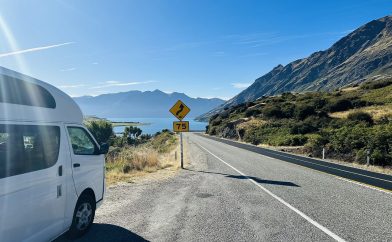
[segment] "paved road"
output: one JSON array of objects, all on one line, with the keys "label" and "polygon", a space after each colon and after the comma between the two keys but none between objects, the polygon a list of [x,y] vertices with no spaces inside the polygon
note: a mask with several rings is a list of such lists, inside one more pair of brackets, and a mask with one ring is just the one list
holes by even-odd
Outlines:
[{"label": "paved road", "polygon": [[275,158],[295,164],[303,166],[330,174],[345,178],[362,183],[383,189],[392,192],[392,176],[390,175],[373,172],[352,167],[346,166],[317,159],[307,157],[303,157],[296,155],[285,153],[248,144],[241,143],[227,139],[223,139],[212,136],[207,136],[200,133],[198,135],[227,144],[263,155],[270,157]]},{"label": "paved road", "polygon": [[191,161],[186,170],[181,171],[173,178],[159,182],[124,185],[109,189],[105,203],[97,212],[96,223],[90,233],[80,241],[255,241],[392,241],[392,194],[372,189],[339,179],[334,176],[273,158],[268,157],[243,149],[192,134],[186,134],[185,139],[188,143],[188,150]]}]

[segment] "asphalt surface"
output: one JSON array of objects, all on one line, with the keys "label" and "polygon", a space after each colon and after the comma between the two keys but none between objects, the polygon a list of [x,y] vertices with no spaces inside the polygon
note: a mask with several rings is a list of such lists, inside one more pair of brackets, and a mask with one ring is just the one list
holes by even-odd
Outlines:
[{"label": "asphalt surface", "polygon": [[187,134],[184,139],[188,144],[188,152],[191,162],[173,178],[160,181],[116,186],[109,189],[103,205],[98,209],[94,225],[89,233],[79,241],[220,241],[392,241],[392,194],[343,180],[335,176],[253,152],[193,134]]},{"label": "asphalt surface", "polygon": [[208,136],[201,134],[197,134],[204,137],[240,148],[244,149],[260,154],[295,164],[303,166],[330,174],[356,181],[369,185],[384,189],[392,192],[392,176],[390,175],[378,173],[356,168],[337,164],[317,159],[295,155],[273,150],[255,146],[253,145],[241,143],[227,139],[223,139],[212,136]]}]

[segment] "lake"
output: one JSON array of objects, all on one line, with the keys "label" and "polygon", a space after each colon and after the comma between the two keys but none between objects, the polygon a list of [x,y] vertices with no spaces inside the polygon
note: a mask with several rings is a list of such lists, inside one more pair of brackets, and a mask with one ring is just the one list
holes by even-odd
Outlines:
[{"label": "lake", "polygon": [[[137,126],[143,131],[143,134],[154,134],[159,131],[162,131],[162,129],[167,129],[172,130],[172,126],[173,121],[178,121],[174,118],[108,118],[108,120],[118,122],[138,122],[148,124],[146,125]],[[208,124],[207,122],[199,122],[192,119],[184,119],[184,121],[189,121],[190,130],[193,131],[205,131],[205,129]],[[122,133],[125,127],[114,127],[114,132],[117,133]]]}]

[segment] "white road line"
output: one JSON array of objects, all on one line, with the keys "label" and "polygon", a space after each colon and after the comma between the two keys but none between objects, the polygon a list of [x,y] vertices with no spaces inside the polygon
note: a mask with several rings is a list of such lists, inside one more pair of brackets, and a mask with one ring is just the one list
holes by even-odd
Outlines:
[{"label": "white road line", "polygon": [[251,178],[240,171],[217,156],[203,146],[199,144],[198,143],[199,146],[217,159],[226,165],[234,170],[238,173],[246,178],[265,192],[293,211],[302,217],[310,223],[337,241],[341,242],[345,242],[345,240],[334,233],[308,216],[290,204],[285,201],[281,198],[270,191],[266,188],[261,185]]},{"label": "white road line", "polygon": [[[303,167],[308,169],[330,175],[338,179],[360,186],[391,195],[392,195],[392,192],[368,185],[367,184],[352,180],[348,178],[339,177],[339,176],[326,172],[315,169],[298,164],[289,162],[290,163],[297,166]],[[359,173],[353,172],[348,171],[328,166],[303,160],[302,159],[289,156],[286,156],[282,154],[279,154],[280,151],[275,151],[279,153],[273,153],[266,150],[268,152],[280,156],[300,161],[312,164],[342,171],[348,173],[350,173],[371,178],[392,183],[391,181],[383,179],[365,175]],[[275,158],[262,154],[255,152],[257,154],[261,156],[265,157],[269,159],[286,162],[288,161],[281,160],[277,158]],[[239,147],[233,146],[234,147],[240,149],[244,149]],[[229,145],[231,144],[224,143],[223,144]],[[243,143],[238,143],[241,144]]]},{"label": "white road line", "polygon": [[296,160],[299,161],[309,163],[315,165],[332,169],[337,170],[344,172],[353,174],[357,175],[374,179],[383,181],[384,182],[392,183],[392,181],[383,179],[358,173],[341,169],[332,167],[327,165],[324,165],[308,161],[298,158],[297,158],[290,156],[277,153],[275,153],[267,151],[268,152],[272,154],[274,154],[283,157]]}]

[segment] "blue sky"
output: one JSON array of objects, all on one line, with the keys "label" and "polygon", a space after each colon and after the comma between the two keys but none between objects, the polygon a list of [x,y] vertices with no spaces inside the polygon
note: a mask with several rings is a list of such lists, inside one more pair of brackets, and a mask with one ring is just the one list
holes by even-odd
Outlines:
[{"label": "blue sky", "polygon": [[93,95],[132,90],[152,90],[159,89],[166,92],[183,92],[192,97],[213,97],[230,98],[237,94],[260,76],[266,73],[279,64],[286,64],[296,59],[305,57],[315,51],[323,50],[354,29],[372,20],[391,14],[392,6],[390,0],[373,0],[361,1],[357,0],[303,1],[202,0],[119,0],[113,1],[81,0],[18,0],[2,0],[0,4],[0,65],[15,70],[28,74],[57,86],[72,96]]}]

